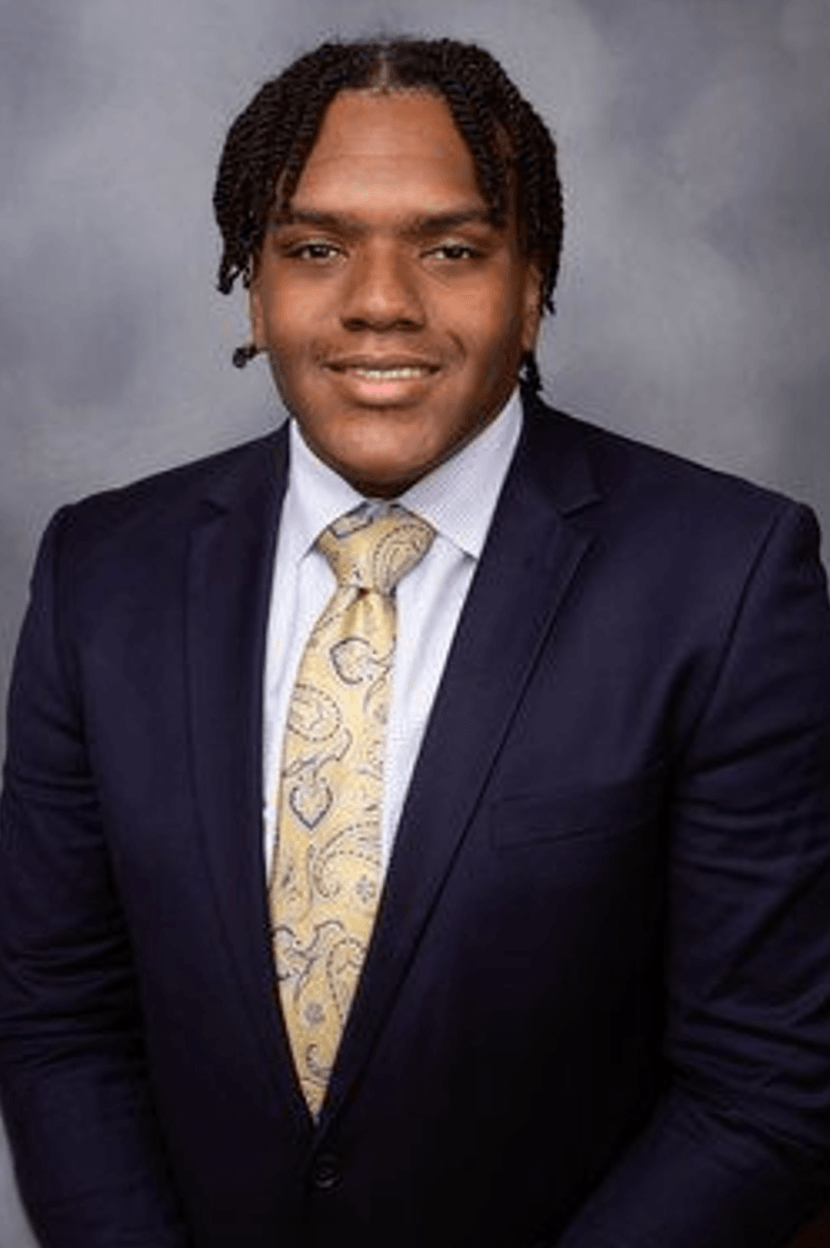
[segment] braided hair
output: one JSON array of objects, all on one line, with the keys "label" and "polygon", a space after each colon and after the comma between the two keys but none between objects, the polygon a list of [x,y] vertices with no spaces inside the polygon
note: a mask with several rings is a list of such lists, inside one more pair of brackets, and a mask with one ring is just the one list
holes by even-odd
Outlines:
[{"label": "braided hair", "polygon": [[[330,102],[342,90],[428,90],[443,96],[473,158],[479,188],[496,223],[504,222],[514,201],[520,246],[538,265],[541,275],[540,306],[553,312],[553,294],[559,266],[563,223],[562,202],[555,143],[545,125],[518,91],[496,60],[483,48],[446,39],[427,41],[404,37],[366,42],[329,42],[298,59],[278,77],[265,83],[229,130],[219,164],[214,194],[214,208],[224,245],[218,273],[218,290],[229,294],[238,276],[249,286],[278,191],[281,203],[289,204]],[[524,382],[535,392],[541,385],[534,356],[529,352],[524,361]],[[244,346],[234,353],[234,363],[241,368],[256,354],[256,347]]]}]

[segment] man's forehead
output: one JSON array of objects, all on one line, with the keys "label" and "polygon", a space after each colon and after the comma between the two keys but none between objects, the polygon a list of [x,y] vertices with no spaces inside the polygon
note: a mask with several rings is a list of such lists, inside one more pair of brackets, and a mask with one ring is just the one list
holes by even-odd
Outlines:
[{"label": "man's forehead", "polygon": [[336,95],[326,109],[317,135],[304,166],[328,160],[346,161],[356,155],[364,159],[402,159],[414,157],[439,161],[464,160],[472,163],[472,155],[445,99],[437,91],[418,89],[388,89],[344,90]]},{"label": "man's forehead", "polygon": [[398,210],[405,215],[467,214],[489,219],[489,209],[479,189],[474,160],[443,98],[430,91],[343,91],[331,103],[299,177],[289,207],[296,212],[347,212],[352,208],[369,212]]}]

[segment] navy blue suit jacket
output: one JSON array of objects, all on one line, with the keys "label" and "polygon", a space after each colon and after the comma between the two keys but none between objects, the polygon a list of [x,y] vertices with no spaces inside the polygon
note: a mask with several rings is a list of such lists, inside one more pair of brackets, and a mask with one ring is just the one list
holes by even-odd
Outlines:
[{"label": "navy blue suit jacket", "polygon": [[311,1123],[294,1077],[272,979],[262,846],[261,693],[266,616],[288,449],[285,432],[62,511],[41,548],[13,679],[0,849],[0,1061],[4,1106],[25,1201],[46,1248],[390,1248],[742,1248],[779,1246],[826,1194],[830,1109],[830,617],[811,513],[789,501],[532,405],[445,669],[403,814],[370,950],[320,1121]]}]

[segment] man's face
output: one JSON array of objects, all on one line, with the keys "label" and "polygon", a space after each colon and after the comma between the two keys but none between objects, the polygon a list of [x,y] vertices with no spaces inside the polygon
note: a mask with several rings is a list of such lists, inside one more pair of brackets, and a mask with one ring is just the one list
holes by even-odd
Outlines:
[{"label": "man's face", "polygon": [[520,252],[512,212],[505,226],[494,226],[477,186],[472,158],[443,99],[424,91],[386,93],[345,91],[332,101],[291,201],[267,231],[251,287],[253,342],[268,352],[278,391],[314,452],[363,493],[373,496],[395,496],[450,456],[496,416],[514,387],[523,351],[533,348],[539,321],[539,274]]}]

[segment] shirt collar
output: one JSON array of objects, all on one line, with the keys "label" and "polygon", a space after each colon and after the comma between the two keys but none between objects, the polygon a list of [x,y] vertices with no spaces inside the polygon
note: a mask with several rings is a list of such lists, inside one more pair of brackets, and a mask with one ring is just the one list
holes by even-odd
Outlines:
[{"label": "shirt collar", "polygon": [[[522,410],[517,388],[497,418],[451,457],[403,493],[398,502],[427,520],[435,530],[475,560],[481,553],[500,491],[521,432]],[[368,501],[308,447],[293,417],[290,421],[289,481],[282,513],[281,540],[286,542],[286,554],[296,563],[308,553],[320,532],[338,517]]]},{"label": "shirt collar", "polygon": [[448,539],[463,552],[477,559],[481,554],[495,507],[521,432],[522,410],[517,388],[497,418],[454,455],[412,486],[399,498],[402,504],[431,523],[434,529]]}]

